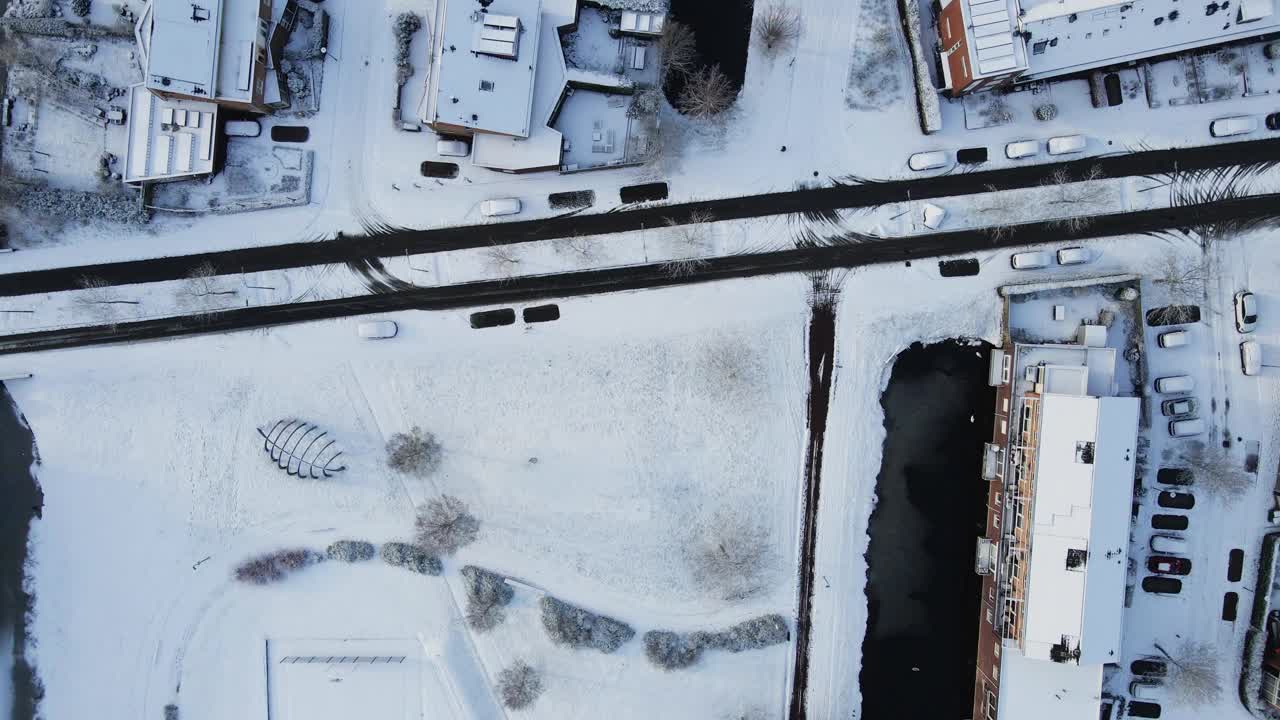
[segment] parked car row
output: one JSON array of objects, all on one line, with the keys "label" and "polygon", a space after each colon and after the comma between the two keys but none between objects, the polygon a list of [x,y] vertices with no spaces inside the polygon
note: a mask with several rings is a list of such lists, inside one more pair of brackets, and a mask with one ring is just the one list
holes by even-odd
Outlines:
[{"label": "parked car row", "polygon": [[[1252,333],[1256,328],[1258,320],[1258,312],[1257,299],[1253,293],[1247,290],[1235,293],[1233,300],[1233,313],[1237,331],[1242,334]],[[1242,341],[1239,346],[1240,358],[1242,372],[1249,377],[1261,373],[1262,363],[1261,347],[1257,341],[1251,339]]]},{"label": "parked car row", "polygon": [[[1206,430],[1204,421],[1197,416],[1199,406],[1197,400],[1189,394],[1195,390],[1195,379],[1188,375],[1172,375],[1157,378],[1154,382],[1154,390],[1161,395],[1177,395],[1160,401],[1161,414],[1168,419],[1168,432],[1174,438],[1198,436]],[[1159,333],[1156,338],[1156,345],[1163,350],[1176,350],[1189,346],[1192,342],[1192,333],[1186,328],[1180,327]]]},{"label": "parked car row", "polygon": [[1054,253],[1047,251],[1030,251],[1015,253],[1011,256],[1011,268],[1018,270],[1025,270],[1042,269],[1055,264],[1064,266],[1084,264],[1092,261],[1093,255],[1088,249],[1081,247],[1070,247],[1061,249]]},{"label": "parked car row", "polygon": [[[1043,146],[1040,140],[1030,139],[1011,142],[1005,145],[1005,156],[1009,159],[1017,160],[1038,156],[1043,147],[1051,157],[1083,152],[1087,146],[1087,138],[1082,135],[1053,136]],[[949,166],[953,161],[952,152],[945,150],[935,150],[915,153],[908,158],[908,167],[914,171],[933,170]],[[957,152],[954,160],[966,165],[985,161],[987,156],[986,148],[967,148]]]}]

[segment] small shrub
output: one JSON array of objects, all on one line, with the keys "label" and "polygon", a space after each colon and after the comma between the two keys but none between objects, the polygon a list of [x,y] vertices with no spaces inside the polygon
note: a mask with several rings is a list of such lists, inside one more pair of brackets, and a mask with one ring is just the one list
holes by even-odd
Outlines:
[{"label": "small shrub", "polygon": [[236,568],[234,575],[237,580],[253,584],[263,585],[284,580],[290,573],[325,560],[324,556],[312,550],[298,548],[277,551],[259,556],[246,561]]},{"label": "small shrub", "polygon": [[501,671],[498,676],[498,689],[504,705],[510,709],[522,709],[531,705],[543,691],[540,673],[523,660],[518,660],[509,667]]},{"label": "small shrub", "polygon": [[420,512],[416,522],[417,538],[419,546],[429,551],[445,555],[450,555],[460,548],[474,542],[478,534],[479,522],[468,510],[466,504],[454,496],[444,495],[430,501]]},{"label": "small shrub", "polygon": [[175,704],[169,704],[164,707],[164,720],[179,720],[179,707]]},{"label": "small shrub", "polygon": [[349,562],[367,561],[375,557],[377,553],[375,546],[369,542],[353,540],[339,540],[329,545],[326,550],[327,559]]},{"label": "small shrub", "polygon": [[1055,104],[1049,103],[1036,106],[1034,113],[1037,120],[1046,122],[1055,119],[1058,114],[1058,110]]},{"label": "small shrub", "polygon": [[700,637],[686,636],[671,631],[649,631],[644,636],[645,654],[652,663],[665,670],[683,669],[694,664],[701,655],[702,647]]},{"label": "small shrub", "polygon": [[605,653],[612,653],[632,638],[636,633],[630,626],[613,618],[592,613],[549,596],[544,596],[541,601],[542,621],[548,635],[555,643],[576,648],[590,647]]},{"label": "small shrub", "polygon": [[396,433],[389,440],[386,447],[388,465],[393,469],[403,473],[421,476],[426,476],[438,469],[441,459],[442,447],[433,434],[415,426],[407,433]]},{"label": "small shrub", "polygon": [[439,576],[442,572],[443,568],[441,560],[436,556],[415,545],[398,542],[392,542],[381,545],[381,556],[384,562],[395,567],[402,567],[423,575]]},{"label": "small shrub", "polygon": [[90,11],[90,0],[72,0],[71,5],[71,9],[74,15],[83,18],[88,16]]},{"label": "small shrub", "polygon": [[464,579],[467,602],[465,613],[467,624],[474,629],[481,632],[493,629],[505,619],[504,605],[509,604],[514,595],[514,591],[505,581],[504,576],[473,566],[465,566],[461,572]]}]

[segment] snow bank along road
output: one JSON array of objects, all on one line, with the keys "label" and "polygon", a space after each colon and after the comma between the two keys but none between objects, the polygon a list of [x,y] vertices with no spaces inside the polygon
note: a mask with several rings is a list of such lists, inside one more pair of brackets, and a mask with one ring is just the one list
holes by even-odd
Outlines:
[{"label": "snow bank along road", "polygon": [[192,270],[208,262],[223,272],[255,272],[348,262],[370,257],[385,257],[554,239],[575,235],[602,235],[688,222],[693,215],[709,213],[716,221],[879,205],[901,201],[964,195],[1035,186],[1062,168],[1076,179],[1097,166],[1105,177],[1137,176],[1280,160],[1280,139],[1273,139],[1169,150],[1156,150],[981,172],[963,172],[907,180],[858,182],[855,178],[834,186],[593,214],[572,214],[549,219],[425,230],[389,230],[365,236],[343,236],[327,241],[300,242],[198,254],[0,274],[0,297],[77,289],[85,275],[117,285],[175,280],[187,277]]},{"label": "snow bank along road", "polygon": [[0,355],[238,330],[406,309],[437,310],[522,302],[792,272],[800,272],[922,259],[1045,242],[1139,234],[1234,220],[1280,218],[1280,193],[1231,199],[1209,203],[1099,216],[1087,228],[1072,230],[1050,221],[1019,225],[1010,233],[994,237],[985,228],[864,241],[833,236],[827,246],[710,258],[701,266],[677,277],[662,263],[397,290],[372,295],[236,309],[196,318],[181,316],[110,325],[91,326],[0,336]]}]

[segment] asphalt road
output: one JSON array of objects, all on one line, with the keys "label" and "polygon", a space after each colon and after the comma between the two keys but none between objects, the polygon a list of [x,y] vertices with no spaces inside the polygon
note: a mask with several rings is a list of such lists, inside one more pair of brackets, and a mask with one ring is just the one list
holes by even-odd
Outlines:
[{"label": "asphalt road", "polygon": [[707,259],[706,263],[676,278],[661,263],[411,289],[390,288],[373,295],[229,310],[212,316],[163,318],[106,326],[93,326],[11,335],[0,338],[0,354],[6,354],[250,329],[283,324],[410,309],[439,310],[483,306],[508,305],[542,300],[775,274],[916,260],[1045,242],[1129,234],[1152,234],[1198,224],[1248,220],[1270,220],[1280,216],[1280,194],[1235,199],[1200,205],[1100,216],[1089,227],[1072,231],[1049,222],[1018,225],[1012,234],[995,238],[983,230],[957,231]]},{"label": "asphalt road", "polygon": [[84,276],[99,278],[114,286],[181,279],[206,262],[224,273],[255,272],[351,262],[364,259],[528,242],[581,235],[603,235],[686,222],[695,213],[708,213],[717,220],[724,220],[874,206],[905,200],[957,196],[1037,185],[1061,169],[1074,178],[1083,177],[1096,166],[1105,177],[1139,176],[1263,162],[1280,161],[1280,138],[1189,148],[1147,151],[979,172],[955,172],[944,175],[883,182],[853,180],[835,186],[589,214],[571,214],[554,218],[426,230],[388,230],[365,236],[341,236],[330,240],[293,243],[216,252],[23,272],[0,274],[0,297],[78,289]]}]

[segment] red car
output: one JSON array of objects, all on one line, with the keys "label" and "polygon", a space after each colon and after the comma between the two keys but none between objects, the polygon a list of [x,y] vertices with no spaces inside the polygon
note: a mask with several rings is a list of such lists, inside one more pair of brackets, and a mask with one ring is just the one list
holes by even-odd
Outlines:
[{"label": "red car", "polygon": [[1163,555],[1153,555],[1148,558],[1147,566],[1149,571],[1154,573],[1166,575],[1188,575],[1191,570],[1191,561],[1187,558]]}]

